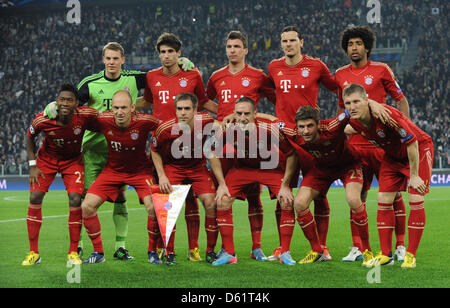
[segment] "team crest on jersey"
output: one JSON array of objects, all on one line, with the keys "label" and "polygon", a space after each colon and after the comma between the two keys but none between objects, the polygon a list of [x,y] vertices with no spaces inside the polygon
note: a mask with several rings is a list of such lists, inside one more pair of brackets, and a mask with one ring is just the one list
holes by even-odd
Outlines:
[{"label": "team crest on jersey", "polygon": [[245,77],[243,78],[242,79],[242,86],[247,87],[250,85],[250,79],[246,77]]},{"label": "team crest on jersey", "polygon": [[309,77],[310,73],[310,69],[308,68],[302,68],[301,73],[301,75],[305,78]]},{"label": "team crest on jersey", "polygon": [[370,85],[373,83],[373,77],[372,75],[368,75],[364,77],[364,80],[365,84]]},{"label": "team crest on jersey", "polygon": [[81,127],[77,126],[78,127],[74,127],[74,133],[75,135],[79,135],[81,132]]},{"label": "team crest on jersey", "polygon": [[185,87],[187,87],[188,80],[185,78],[180,78],[179,83],[180,86],[184,88]]},{"label": "team crest on jersey", "polygon": [[399,135],[404,138],[407,136],[407,132],[402,128],[401,127],[398,131]]},{"label": "team crest on jersey", "polygon": [[380,131],[377,131],[378,136],[381,138],[385,138],[386,136],[383,130],[378,130]]},{"label": "team crest on jersey", "polygon": [[139,137],[139,131],[137,130],[132,130],[130,136],[132,140],[137,140]]}]

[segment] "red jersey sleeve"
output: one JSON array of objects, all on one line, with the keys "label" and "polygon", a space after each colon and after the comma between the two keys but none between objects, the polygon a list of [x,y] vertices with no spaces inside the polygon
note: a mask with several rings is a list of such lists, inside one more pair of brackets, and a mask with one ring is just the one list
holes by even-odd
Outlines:
[{"label": "red jersey sleeve", "polygon": [[396,102],[397,102],[405,97],[392,71],[388,65],[386,65],[384,70],[383,71],[381,78],[382,83],[385,89]]},{"label": "red jersey sleeve", "polygon": [[260,90],[259,90],[261,97],[265,97],[271,102],[275,104],[276,100],[275,89],[273,82],[263,71],[262,76],[262,80]]},{"label": "red jersey sleeve", "polygon": [[328,90],[337,94],[338,90],[338,84],[334,78],[331,74],[331,73],[327,66],[321,61],[319,61],[321,68],[320,77],[320,81]]},{"label": "red jersey sleeve", "polygon": [[214,82],[215,84],[214,76],[210,76],[212,77],[208,80],[206,91],[207,96],[210,100],[214,100],[217,96],[216,88],[215,87]]},{"label": "red jersey sleeve", "polygon": [[408,122],[409,120],[399,111],[391,106],[391,117],[390,121],[385,124],[387,126],[396,134],[402,143],[408,145],[413,143],[418,140],[413,129]]},{"label": "red jersey sleeve", "polygon": [[153,103],[153,95],[149,86],[150,78],[150,72],[148,72],[146,76],[146,79],[147,81],[145,85],[144,95],[143,96],[146,102]]},{"label": "red jersey sleeve", "polygon": [[197,81],[196,82],[196,86],[194,92],[198,99],[198,110],[202,110],[203,108],[203,104],[207,102],[209,100],[206,94],[205,88],[204,87],[203,80],[199,72],[197,72],[197,76],[196,77]]},{"label": "red jersey sleeve", "polygon": [[39,124],[45,121],[45,119],[42,112],[41,112],[34,118],[31,124],[27,130],[27,136],[30,138],[35,138],[41,131],[40,125]]}]

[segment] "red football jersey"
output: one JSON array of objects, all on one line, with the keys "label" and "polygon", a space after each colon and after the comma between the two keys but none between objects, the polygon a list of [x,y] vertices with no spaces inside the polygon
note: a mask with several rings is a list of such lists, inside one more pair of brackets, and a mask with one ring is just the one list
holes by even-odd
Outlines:
[{"label": "red football jersey", "polygon": [[207,124],[211,124],[215,121],[209,114],[203,113],[195,114],[193,131],[188,132],[182,130],[177,118],[176,117],[160,123],[154,134],[152,141],[152,151],[154,151],[161,154],[164,164],[183,166],[184,168],[188,168],[201,165],[203,163],[205,163],[205,159],[203,151],[203,146],[208,136],[208,129],[204,128]]},{"label": "red football jersey", "polygon": [[275,92],[267,75],[262,71],[246,64],[244,69],[234,74],[228,70],[229,65],[214,72],[211,76],[208,82],[206,91],[209,99],[214,100],[216,97],[218,101],[218,109],[217,118],[220,122],[225,117],[233,113],[235,106],[235,101],[244,96],[253,99],[256,103],[263,97],[268,98],[271,102],[275,103]]},{"label": "red football jersey", "polygon": [[[269,121],[267,119],[256,117],[254,129],[244,131],[236,127],[229,128],[224,133],[224,141],[235,149],[235,156],[238,167],[245,167],[261,169],[276,169],[280,167],[284,168],[284,166],[280,166],[280,162],[286,162],[282,158],[283,155],[288,156],[294,151],[289,142],[281,132],[277,123]],[[234,140],[228,140],[232,134]]]},{"label": "red football jersey", "polygon": [[135,173],[153,168],[153,167],[146,153],[146,145],[149,133],[157,128],[158,124],[158,120],[154,117],[150,115],[135,112],[132,116],[130,125],[124,128],[118,127],[115,123],[114,117],[112,112],[103,112],[98,116],[94,131],[101,131],[104,135],[108,144],[108,160],[105,168],[110,168],[117,172],[130,173]]},{"label": "red football jersey", "polygon": [[[335,73],[335,78],[339,88],[339,105],[341,108],[345,108],[342,96],[343,89],[348,85],[352,83],[358,84],[364,87],[369,98],[381,104],[386,104],[386,95],[388,92],[395,101],[399,101],[405,96],[400,88],[392,71],[388,65],[380,62],[368,61],[364,67],[360,68],[353,68],[351,64],[349,64],[338,69]],[[359,135],[350,135],[350,142],[359,146],[371,146],[364,138]]]},{"label": "red football jersey", "polygon": [[180,71],[173,75],[169,76],[163,73],[163,68],[162,68],[152,70],[148,72],[146,77],[147,83],[144,94],[144,99],[149,102],[153,102],[153,114],[158,120],[163,121],[176,117],[174,102],[176,96],[181,93],[188,92],[196,95],[198,99],[198,110],[201,110],[203,105],[208,99],[206,95],[202,78],[198,70],[184,71],[180,69]]},{"label": "red football jersey", "polygon": [[383,149],[385,153],[396,160],[403,161],[408,161],[407,146],[417,140],[420,148],[422,144],[428,144],[433,141],[430,136],[421,130],[412,122],[407,118],[396,108],[389,106],[384,106],[391,111],[390,115],[392,119],[389,123],[384,124],[379,120],[372,117],[370,127],[366,127],[356,120],[350,120],[350,125],[372,144]]},{"label": "red football jersey", "polygon": [[40,113],[35,117],[27,131],[28,136],[32,138],[36,137],[40,132],[44,132],[45,136],[43,140],[42,144],[37,153],[38,159],[45,159],[47,157],[63,161],[77,159],[81,154],[81,149],[83,136],[86,129],[90,130],[98,114],[97,110],[87,107],[77,107],[74,112],[72,120],[66,125],[62,126],[54,120],[49,119],[43,116],[43,113]]},{"label": "red football jersey", "polygon": [[269,76],[276,90],[276,116],[284,122],[294,124],[294,117],[299,107],[308,105],[317,108],[317,101],[320,84],[321,83],[329,90],[337,93],[337,85],[329,70],[323,62],[319,59],[310,57],[304,54],[302,59],[297,65],[291,66],[287,65],[285,61],[285,57],[272,61],[269,65],[268,70]]},{"label": "red football jersey", "polygon": [[344,112],[333,118],[326,120],[320,120],[319,125],[319,139],[313,143],[307,143],[297,131],[296,129],[290,126],[286,126],[283,131],[294,146],[299,146],[305,150],[313,156],[315,164],[321,167],[344,167],[352,164],[360,160],[357,151],[349,143],[344,132],[345,127],[349,122],[349,116],[347,112]]}]

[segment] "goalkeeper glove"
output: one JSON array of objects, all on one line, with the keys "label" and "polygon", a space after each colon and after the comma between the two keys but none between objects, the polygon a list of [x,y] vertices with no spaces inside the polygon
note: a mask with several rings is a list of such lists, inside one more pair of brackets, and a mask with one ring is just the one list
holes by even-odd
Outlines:
[{"label": "goalkeeper glove", "polygon": [[46,117],[50,119],[54,119],[57,117],[58,113],[58,106],[56,102],[57,101],[54,101],[48,104],[47,104],[43,112],[44,117]]},{"label": "goalkeeper glove", "polygon": [[195,67],[194,63],[189,60],[188,58],[184,57],[180,57],[178,60],[178,64],[182,69],[184,71],[191,71]]}]

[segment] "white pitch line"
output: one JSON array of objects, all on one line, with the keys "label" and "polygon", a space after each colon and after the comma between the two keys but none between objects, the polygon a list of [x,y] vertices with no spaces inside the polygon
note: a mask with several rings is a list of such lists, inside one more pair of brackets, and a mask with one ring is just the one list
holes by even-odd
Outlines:
[{"label": "white pitch line", "polygon": [[[0,224],[1,223],[13,222],[26,221],[27,218],[20,218],[20,219],[2,220],[0,220]],[[43,219],[54,218],[68,217],[70,215],[56,215],[52,216],[44,216]],[[113,211],[111,210],[107,210],[109,211],[102,211],[96,212],[99,214],[108,213],[112,213]],[[132,209],[128,209],[128,211],[143,210],[145,209],[143,208],[130,208]]]}]

